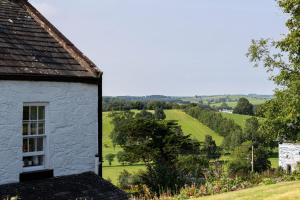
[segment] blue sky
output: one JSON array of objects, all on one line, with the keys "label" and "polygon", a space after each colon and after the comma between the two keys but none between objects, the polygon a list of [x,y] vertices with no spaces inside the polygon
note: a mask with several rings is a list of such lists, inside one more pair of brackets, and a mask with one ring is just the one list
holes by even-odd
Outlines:
[{"label": "blue sky", "polygon": [[279,39],[285,31],[284,24],[286,18],[277,6],[275,0],[138,0],[30,0],[45,16],[104,71],[104,95],[143,95],[158,94],[180,96],[221,94],[246,94],[250,93],[271,94],[275,87],[268,77],[264,69],[252,67],[245,55],[251,39],[259,39],[265,37]]}]

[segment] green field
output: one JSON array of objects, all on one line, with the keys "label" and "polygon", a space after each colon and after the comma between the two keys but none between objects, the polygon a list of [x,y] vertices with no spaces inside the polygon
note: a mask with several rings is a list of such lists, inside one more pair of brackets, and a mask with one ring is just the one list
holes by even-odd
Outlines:
[{"label": "green field", "polygon": [[243,95],[213,95],[211,96],[202,96],[201,98],[197,97],[184,97],[180,98],[181,100],[190,102],[191,103],[199,103],[200,99],[204,104],[208,104],[209,101],[213,101],[216,103],[210,103],[210,106],[214,107],[218,107],[222,105],[222,102],[215,102],[219,99],[224,98],[222,99],[226,98],[227,100],[226,104],[231,107],[233,108],[237,105],[238,99],[242,98],[243,97],[248,99],[250,103],[254,104],[252,105],[257,105],[265,103],[265,102],[271,98],[271,96],[264,96],[258,97]]},{"label": "green field", "polygon": [[300,198],[300,182],[298,181],[296,182],[289,182],[276,184],[272,185],[268,185],[260,186],[248,189],[232,192],[216,195],[198,198],[194,199],[195,200],[299,200]]},{"label": "green field", "polygon": [[[103,115],[103,148],[104,160],[103,167],[104,165],[103,172],[104,178],[111,179],[114,184],[117,184],[117,179],[120,173],[124,169],[130,172],[136,172],[144,167],[140,165],[128,166],[123,166],[115,159],[110,167],[105,159],[105,155],[109,153],[117,154],[121,149],[119,146],[114,147],[109,136],[112,130],[112,126],[110,122],[109,113],[105,112]],[[221,145],[222,141],[223,141],[223,137],[219,135],[215,132],[195,119],[188,115],[182,111],[178,110],[165,110],[167,120],[177,120],[182,129],[185,134],[190,134],[192,138],[194,138],[200,141],[204,141],[205,135],[211,135],[214,139],[216,141],[217,145]],[[225,113],[222,113],[223,116],[234,120],[238,124],[242,127],[244,127],[245,122],[250,116],[241,115]],[[272,164],[272,167],[276,168],[278,165],[278,158],[272,157],[270,160]]]},{"label": "green field", "polygon": [[203,124],[198,121],[198,120],[179,110],[165,110],[166,118],[166,119],[171,120],[177,120],[179,124],[182,128],[183,132],[187,134],[190,134],[192,138],[195,138],[200,141],[204,141],[205,137],[205,135],[211,135],[216,142],[217,146],[221,144],[223,140],[223,137],[218,134]]},{"label": "green field", "polygon": [[234,121],[234,122],[243,128],[245,127],[245,123],[247,119],[251,118],[251,116],[246,115],[234,114],[228,113],[224,113],[220,112],[222,115],[223,116],[229,119],[235,120]]},{"label": "green field", "polygon": [[[109,136],[112,130],[112,126],[110,122],[109,113],[105,112],[103,115],[103,156],[104,154],[103,173],[105,179],[111,179],[114,184],[118,183],[117,182],[117,178],[121,171],[125,169],[131,172],[136,172],[144,167],[139,165],[137,166],[122,166],[116,159],[112,162],[112,166],[109,166],[108,162],[105,159],[105,155],[111,153],[116,154],[122,149],[119,147],[114,147]],[[190,134],[192,138],[196,138],[200,141],[204,141],[205,135],[211,135],[219,146],[222,142],[223,138],[206,126],[202,124],[197,120],[193,118],[185,113],[179,110],[165,110],[167,120],[177,120],[182,127],[183,132],[186,134]]]},{"label": "green field", "polygon": [[[267,101],[264,99],[248,98],[247,98],[251,104],[255,105],[259,105],[264,103]],[[227,104],[227,105],[233,108],[236,107],[237,103],[237,101],[230,101],[225,103]],[[222,103],[212,103],[209,105],[213,106],[218,107],[222,105]]]},{"label": "green field", "polygon": [[118,177],[120,173],[124,170],[126,170],[131,173],[135,173],[139,171],[139,170],[143,170],[146,168],[142,165],[138,165],[124,166],[117,165],[119,166],[109,166],[103,167],[103,174],[105,179],[109,179],[113,182],[111,183],[117,184],[118,182]]}]

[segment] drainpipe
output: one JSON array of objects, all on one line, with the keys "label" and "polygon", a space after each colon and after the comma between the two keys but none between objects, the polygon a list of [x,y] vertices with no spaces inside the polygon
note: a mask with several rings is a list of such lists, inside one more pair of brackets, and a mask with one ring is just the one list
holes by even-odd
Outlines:
[{"label": "drainpipe", "polygon": [[96,165],[95,169],[97,173],[101,178],[103,177],[102,170],[103,155],[102,148],[102,142],[103,144],[102,138],[103,134],[102,115],[102,77],[103,73],[101,73],[99,77],[98,88],[98,155],[96,155]]}]

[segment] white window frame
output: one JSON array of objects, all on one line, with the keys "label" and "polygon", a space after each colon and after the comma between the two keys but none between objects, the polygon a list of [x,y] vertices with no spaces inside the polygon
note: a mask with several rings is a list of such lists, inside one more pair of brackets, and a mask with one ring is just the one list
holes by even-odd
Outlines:
[{"label": "white window frame", "polygon": [[[29,106],[29,107],[34,106],[32,107],[39,106],[43,106],[45,110],[44,111],[44,134],[42,135],[28,135],[24,136],[23,133],[23,124],[24,122],[23,117],[22,118],[22,162],[24,157],[37,156],[43,156],[43,165],[39,166],[25,167],[22,166],[23,170],[23,172],[30,172],[34,171],[43,170],[47,168],[48,160],[47,161],[48,155],[48,149],[47,151],[48,144],[47,129],[46,125],[47,119],[47,108],[49,103],[39,102],[29,102],[31,103],[25,102],[27,103],[23,103],[22,112],[22,116],[24,116],[23,115],[24,107]],[[38,137],[42,137],[43,139],[43,151],[29,152],[23,152],[23,139],[32,138],[36,138]]]}]

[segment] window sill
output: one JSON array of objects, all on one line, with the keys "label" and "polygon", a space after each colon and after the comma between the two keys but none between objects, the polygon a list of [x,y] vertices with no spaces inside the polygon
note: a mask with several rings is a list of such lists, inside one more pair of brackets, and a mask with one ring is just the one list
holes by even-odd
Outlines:
[{"label": "window sill", "polygon": [[53,170],[46,169],[44,170],[34,171],[24,172],[19,175],[20,182],[26,182],[36,180],[40,180],[44,179],[51,178],[55,175],[54,174]]}]

